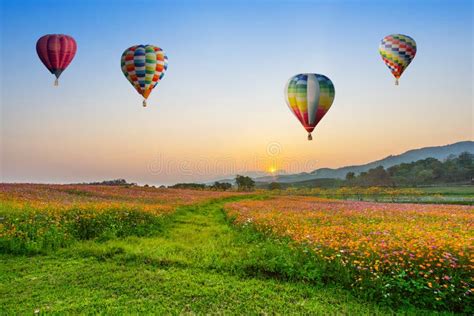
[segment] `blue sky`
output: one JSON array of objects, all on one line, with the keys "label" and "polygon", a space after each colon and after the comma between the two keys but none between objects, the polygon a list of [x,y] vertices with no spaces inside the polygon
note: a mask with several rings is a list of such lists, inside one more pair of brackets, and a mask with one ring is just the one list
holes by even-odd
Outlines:
[{"label": "blue sky", "polygon": [[[133,182],[158,184],[211,179],[221,175],[216,166],[222,164],[228,172],[262,170],[274,167],[292,172],[307,171],[320,167],[362,163],[416,147],[445,144],[473,138],[472,71],[472,1],[132,1],[104,1],[1,1],[2,181],[73,182],[125,177]],[[283,87],[290,76],[302,72],[314,72],[327,75],[335,85],[336,97],[332,108],[316,129],[314,142],[306,142],[306,133],[287,108],[283,96]],[[141,98],[120,72],[120,56],[128,46],[147,43],[162,47],[168,55],[169,67],[164,79],[150,95],[148,109],[141,108]],[[59,88],[52,87],[53,77],[39,61],[35,49],[36,39],[49,32],[73,35],[79,45],[76,57],[61,77]],[[411,35],[418,43],[417,56],[402,77],[398,88],[393,85],[393,78],[376,51],[381,39],[392,32]],[[269,146],[278,146],[278,154],[269,155]]]}]

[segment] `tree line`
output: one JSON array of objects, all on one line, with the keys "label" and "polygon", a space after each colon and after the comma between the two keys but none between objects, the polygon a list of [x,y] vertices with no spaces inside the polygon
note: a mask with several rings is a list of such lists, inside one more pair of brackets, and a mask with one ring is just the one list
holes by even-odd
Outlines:
[{"label": "tree line", "polygon": [[[179,183],[168,187],[168,188],[179,189],[184,189],[205,190],[209,190],[226,191],[232,189],[232,184],[227,182],[221,182],[215,181],[212,185],[208,185],[200,183]],[[237,175],[235,179],[235,185],[238,191],[250,191],[254,190],[255,186],[255,181],[249,177],[245,176]]]},{"label": "tree line", "polygon": [[444,162],[434,158],[428,158],[409,163],[403,163],[385,169],[382,165],[357,175],[352,172],[347,173],[343,186],[360,186],[364,187],[375,186],[382,186],[403,187],[425,185],[431,185],[455,183],[472,183],[474,176],[474,155],[468,152],[464,152],[457,156],[449,156]]}]

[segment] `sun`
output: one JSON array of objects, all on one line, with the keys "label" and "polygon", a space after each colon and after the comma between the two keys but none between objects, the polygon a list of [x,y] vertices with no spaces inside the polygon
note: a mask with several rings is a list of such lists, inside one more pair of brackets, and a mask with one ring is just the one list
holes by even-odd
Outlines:
[{"label": "sun", "polygon": [[271,173],[275,173],[276,172],[276,168],[272,166],[273,167],[271,167],[267,170]]}]

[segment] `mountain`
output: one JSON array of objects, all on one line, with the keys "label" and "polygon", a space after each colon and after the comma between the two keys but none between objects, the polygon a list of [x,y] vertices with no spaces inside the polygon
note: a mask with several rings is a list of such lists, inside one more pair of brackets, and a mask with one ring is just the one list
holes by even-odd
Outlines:
[{"label": "mountain", "polygon": [[358,174],[379,166],[386,168],[403,163],[408,163],[422,159],[430,158],[431,157],[442,161],[451,155],[458,155],[463,152],[469,152],[474,154],[474,141],[463,141],[452,144],[442,146],[428,147],[410,150],[404,153],[397,155],[391,155],[383,159],[360,165],[348,166],[334,169],[330,168],[323,168],[317,169],[309,173],[306,172],[297,174],[272,176],[257,177],[254,180],[258,182],[275,182],[286,183],[299,182],[317,179],[325,179],[329,178],[338,179],[343,179],[349,171]]}]

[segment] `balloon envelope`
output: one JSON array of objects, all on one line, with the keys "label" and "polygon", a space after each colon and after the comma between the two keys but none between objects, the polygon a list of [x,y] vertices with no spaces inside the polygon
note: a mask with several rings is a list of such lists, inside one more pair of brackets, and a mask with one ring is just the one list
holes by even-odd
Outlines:
[{"label": "balloon envelope", "polygon": [[76,41],[71,36],[60,34],[49,34],[41,37],[37,42],[36,47],[37,53],[40,59],[49,71],[57,77],[55,78],[59,78],[62,72],[66,69],[73,59],[76,53],[77,49]]},{"label": "balloon envelope", "polygon": [[288,106],[292,112],[300,122],[309,134],[307,139],[311,140],[311,133],[319,122],[324,117],[334,101],[335,93],[334,85],[329,78],[323,75],[310,73],[294,75],[288,82],[285,88],[285,98]]},{"label": "balloon envelope", "polygon": [[163,77],[168,65],[168,58],[161,48],[151,45],[135,45],[125,50],[122,55],[121,60],[121,67],[124,75],[140,95],[145,99],[143,105],[146,106],[145,100],[147,99],[152,91]]},{"label": "balloon envelope", "polygon": [[390,70],[396,79],[396,84],[398,84],[398,80],[402,74],[408,66],[412,61],[416,54],[417,49],[415,40],[407,35],[397,34],[393,34],[387,36],[383,38],[379,47],[379,52],[384,62]]}]

